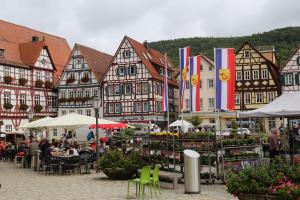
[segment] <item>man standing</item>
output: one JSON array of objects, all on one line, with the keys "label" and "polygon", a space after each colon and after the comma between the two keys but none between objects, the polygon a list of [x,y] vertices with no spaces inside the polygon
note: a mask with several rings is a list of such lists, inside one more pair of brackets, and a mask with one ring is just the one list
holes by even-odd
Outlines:
[{"label": "man standing", "polygon": [[274,158],[279,155],[279,142],[277,134],[277,130],[274,128],[272,128],[271,131],[271,135],[269,137],[268,142],[269,140],[269,145],[270,159],[270,163],[274,163],[272,162],[276,159]]}]

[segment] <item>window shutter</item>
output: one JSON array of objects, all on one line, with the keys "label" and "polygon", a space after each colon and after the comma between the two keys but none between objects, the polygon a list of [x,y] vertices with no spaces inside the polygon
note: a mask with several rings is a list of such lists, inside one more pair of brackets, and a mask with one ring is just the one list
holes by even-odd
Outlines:
[{"label": "window shutter", "polygon": [[137,73],[137,67],[135,65],[134,70],[134,75],[138,74]]},{"label": "window shutter", "polygon": [[119,88],[119,94],[124,94],[124,85],[120,85]]},{"label": "window shutter", "polygon": [[297,73],[295,74],[294,75],[294,85],[299,85],[299,74]]},{"label": "window shutter", "polygon": [[280,81],[283,87],[284,85],[285,87],[285,75],[283,73],[280,77]]},{"label": "window shutter", "polygon": [[136,108],[137,105],[136,102],[133,102],[133,112],[136,112],[137,109]]},{"label": "window shutter", "polygon": [[148,93],[151,93],[151,86],[149,82],[148,85]]},{"label": "window shutter", "polygon": [[297,59],[297,64],[299,67],[300,63],[300,56],[298,56]]}]

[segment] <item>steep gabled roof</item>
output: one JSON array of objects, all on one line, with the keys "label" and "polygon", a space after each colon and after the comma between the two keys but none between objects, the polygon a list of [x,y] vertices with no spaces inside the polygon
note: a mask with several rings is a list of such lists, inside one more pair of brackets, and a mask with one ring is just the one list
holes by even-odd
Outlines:
[{"label": "steep gabled roof", "polygon": [[292,53],[282,66],[280,68],[280,73],[283,69],[288,63],[292,58],[300,49],[300,45],[297,46],[299,47],[296,47]]},{"label": "steep gabled roof", "polygon": [[[37,54],[36,51],[41,47],[41,43],[49,48],[48,50],[54,65],[56,67],[55,78],[59,77],[69,57],[71,50],[66,40],[63,38],[52,35],[38,31],[22,26],[14,24],[4,21],[0,20],[0,49],[5,49],[5,57],[0,59],[0,63],[13,65],[25,67],[28,67],[28,63],[32,63]],[[36,42],[40,44],[33,44],[32,39],[33,35],[34,36],[38,37],[41,42]],[[33,53],[26,51],[35,51]],[[31,46],[34,49],[30,49]],[[24,49],[27,49],[25,52]]]},{"label": "steep gabled roof", "polygon": [[41,41],[39,42],[32,42],[19,44],[20,57],[23,63],[24,64],[29,66],[33,66],[36,62],[40,54],[41,50],[45,47],[46,47],[45,42]]},{"label": "steep gabled roof", "polygon": [[273,62],[268,59],[260,52],[253,46],[247,41],[234,53],[236,54],[242,50],[242,49],[245,45],[249,45],[251,49],[252,49],[260,56],[266,61],[268,68],[272,76],[274,81],[276,84],[276,85],[280,87],[280,74],[278,68]]},{"label": "steep gabled roof", "polygon": [[100,84],[101,79],[102,81],[103,76],[107,69],[113,57],[113,56],[110,55],[88,47],[76,43],[75,46],[77,46],[77,47],[86,61],[89,67],[91,68],[92,72]]},{"label": "steep gabled roof", "polygon": [[[149,71],[153,78],[163,81],[165,76],[161,76],[155,67],[155,65],[157,65],[161,67],[164,67],[164,63],[165,57],[163,54],[158,51],[148,47],[147,48],[141,43],[127,36],[123,39],[127,39],[134,49],[143,63],[144,63],[146,67]],[[179,86],[174,76],[172,76],[169,80],[169,84],[171,84],[175,86]],[[173,65],[170,59],[167,56],[167,61],[169,64],[168,68],[172,71]]]}]

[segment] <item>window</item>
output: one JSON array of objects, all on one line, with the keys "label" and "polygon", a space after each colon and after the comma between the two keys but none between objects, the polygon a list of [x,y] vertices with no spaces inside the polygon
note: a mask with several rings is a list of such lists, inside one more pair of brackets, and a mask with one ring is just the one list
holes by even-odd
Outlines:
[{"label": "window", "polygon": [[75,79],[75,77],[74,73],[69,73],[69,76],[67,76],[71,79]]},{"label": "window", "polygon": [[161,96],[162,94],[162,84],[161,83],[157,83],[156,87],[157,85],[157,94]]},{"label": "window", "polygon": [[108,96],[110,96],[114,95],[113,90],[113,85],[107,85],[106,88],[106,92]]},{"label": "window", "polygon": [[45,72],[45,80],[47,81],[51,81],[50,76],[50,72]]},{"label": "window", "polygon": [[143,112],[149,112],[150,111],[149,108],[150,105],[149,102],[143,102]]},{"label": "window", "polygon": [[77,58],[76,61],[77,64],[82,64],[82,58]]},{"label": "window", "polygon": [[53,136],[57,136],[58,130],[57,132],[57,128],[54,128],[53,131]]},{"label": "window", "polygon": [[244,96],[244,103],[246,104],[250,104],[251,102],[251,93],[245,93]]},{"label": "window", "polygon": [[142,93],[145,94],[150,92],[149,84],[147,83],[142,83]]},{"label": "window", "polygon": [[81,115],[83,114],[81,113],[83,113],[81,109],[77,110],[77,113]]},{"label": "window", "polygon": [[21,69],[20,67],[19,72],[19,78],[22,79],[20,78],[24,79],[25,77],[25,69]]},{"label": "window", "polygon": [[4,103],[10,103],[10,93],[4,93]]},{"label": "window", "polygon": [[268,92],[268,102],[272,102],[274,99],[274,92]]},{"label": "window", "polygon": [[4,76],[10,76],[10,67],[6,66],[4,66]]},{"label": "window", "polygon": [[162,112],[162,102],[160,101],[156,101],[156,112],[159,112],[157,113]]},{"label": "window", "polygon": [[164,68],[159,68],[159,71],[160,75],[164,76],[165,72]]},{"label": "window", "polygon": [[190,109],[190,99],[185,99],[185,105],[186,109]]},{"label": "window", "polygon": [[258,80],[259,78],[259,70],[253,70],[253,80]]},{"label": "window", "polygon": [[203,100],[203,98],[200,98],[200,109],[201,111],[204,107]]},{"label": "window", "polygon": [[4,49],[0,49],[0,57],[3,58],[4,56]]},{"label": "window", "polygon": [[136,84],[136,94],[141,94],[141,84]]},{"label": "window", "polygon": [[118,95],[122,94],[121,87],[122,89],[123,85],[114,85],[114,95]]},{"label": "window", "polygon": [[118,67],[117,71],[117,75],[123,76],[124,74],[125,76],[125,67],[123,66],[119,66],[121,67]]},{"label": "window", "polygon": [[213,71],[213,66],[209,66],[208,69],[208,71]]},{"label": "window", "polygon": [[66,115],[66,110],[63,110],[61,111],[62,115]]},{"label": "window", "polygon": [[73,98],[74,96],[74,91],[69,91],[69,98]]},{"label": "window", "polygon": [[186,89],[190,89],[190,81],[188,80],[186,80]]},{"label": "window", "polygon": [[66,92],[64,91],[62,91],[60,95],[61,98],[66,98]]},{"label": "window", "polygon": [[42,80],[41,76],[41,72],[40,71],[36,71],[36,80]]},{"label": "window", "polygon": [[270,130],[273,128],[276,128],[276,125],[275,118],[268,118],[269,131]]},{"label": "window", "polygon": [[210,109],[214,109],[215,105],[214,98],[208,98],[208,102],[209,104],[208,108]]},{"label": "window", "polygon": [[94,97],[98,97],[98,90],[96,89],[94,90],[93,91],[93,95]]},{"label": "window", "polygon": [[86,116],[91,116],[91,109],[86,109]]},{"label": "window", "polygon": [[127,59],[131,57],[131,53],[130,50],[126,50],[124,51],[123,52],[123,58]]},{"label": "window", "polygon": [[262,78],[263,79],[268,79],[268,70],[266,69],[262,69],[261,72],[262,76],[261,74]]},{"label": "window", "polygon": [[244,73],[244,80],[250,80],[250,70],[246,70]]},{"label": "window", "polygon": [[12,132],[12,125],[5,125],[5,132]]},{"label": "window", "polygon": [[240,95],[241,94],[237,93],[235,95],[235,105],[240,105]]},{"label": "window", "polygon": [[115,113],[121,113],[122,111],[122,107],[121,103],[116,103],[115,106]]},{"label": "window", "polygon": [[40,96],[39,95],[35,95],[34,97],[34,101],[35,105],[39,105],[40,103]]},{"label": "window", "polygon": [[108,106],[108,112],[110,113],[114,113],[114,104],[113,103],[109,103]]},{"label": "window", "polygon": [[85,90],[84,93],[85,93],[85,97],[90,97],[90,90]]},{"label": "window", "polygon": [[170,79],[171,79],[171,73],[168,69],[167,74],[167,78]]},{"label": "window", "polygon": [[53,103],[52,98],[50,95],[48,98],[48,106],[51,107],[52,107],[52,101]]},{"label": "window", "polygon": [[242,80],[242,71],[236,71],[236,80],[238,81]]},{"label": "window", "polygon": [[200,71],[203,71],[203,65],[201,63],[200,67]]},{"label": "window", "polygon": [[81,98],[82,96],[82,91],[78,90],[77,93],[77,97]]},{"label": "window", "polygon": [[125,94],[132,94],[132,84],[126,84],[125,87]]},{"label": "window", "polygon": [[211,79],[206,80],[208,81],[208,88],[214,88],[214,81],[215,80]]},{"label": "window", "polygon": [[137,71],[137,67],[135,66],[129,66],[129,75],[135,75]]},{"label": "window", "polygon": [[26,104],[26,94],[20,94],[20,104]]},{"label": "window", "polygon": [[250,52],[251,54],[250,50],[245,50],[244,53],[244,58],[250,58]]},{"label": "window", "polygon": [[261,93],[256,93],[256,103],[263,103],[263,94]]},{"label": "window", "polygon": [[284,85],[288,85],[286,86],[290,85],[293,85],[293,74],[284,74]]},{"label": "window", "polygon": [[142,112],[142,103],[140,102],[136,102],[135,107],[136,105],[136,112]]}]

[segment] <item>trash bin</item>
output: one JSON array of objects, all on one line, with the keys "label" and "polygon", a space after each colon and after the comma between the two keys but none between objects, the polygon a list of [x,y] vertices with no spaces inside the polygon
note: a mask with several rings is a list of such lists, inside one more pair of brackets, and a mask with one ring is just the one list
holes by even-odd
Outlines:
[{"label": "trash bin", "polygon": [[190,194],[196,193],[200,193],[200,178],[199,163],[199,159],[200,155],[195,151],[191,150],[184,150],[184,177],[185,189],[185,193]]}]

